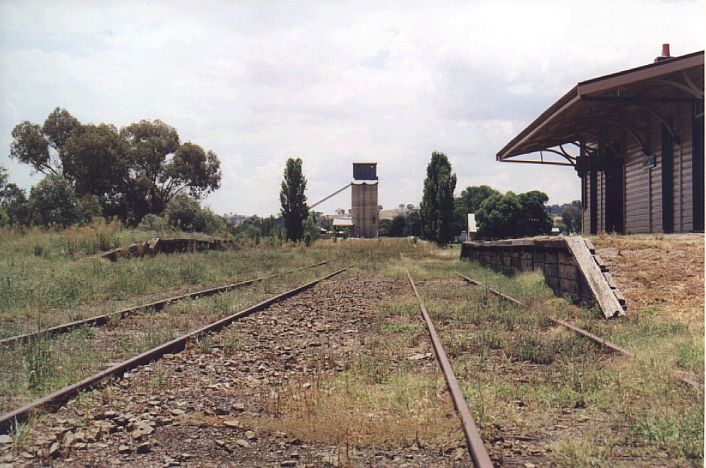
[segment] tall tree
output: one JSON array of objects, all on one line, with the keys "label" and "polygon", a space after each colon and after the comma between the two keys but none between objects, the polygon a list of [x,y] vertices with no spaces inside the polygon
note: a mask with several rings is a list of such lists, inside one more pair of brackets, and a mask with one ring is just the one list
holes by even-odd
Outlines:
[{"label": "tall tree", "polygon": [[304,220],[308,217],[308,207],[306,201],[305,191],[307,182],[302,171],[302,160],[299,158],[288,158],[284,172],[284,178],[281,185],[280,199],[281,203],[281,213],[283,217],[287,234],[287,239],[295,241],[302,239],[304,233],[303,224]]},{"label": "tall tree", "polygon": [[45,137],[49,145],[60,154],[65,144],[75,131],[81,127],[80,121],[73,116],[65,109],[57,107],[49,114],[42,127],[42,133]]},{"label": "tall tree", "polygon": [[454,199],[454,214],[453,229],[454,235],[458,235],[462,231],[467,230],[467,215],[470,213],[475,213],[478,209],[483,201],[492,195],[500,192],[486,185],[469,186],[461,192],[460,196]]},{"label": "tall tree", "polygon": [[575,200],[570,203],[562,205],[561,210],[561,218],[568,232],[580,233],[582,228],[582,206],[580,200]]},{"label": "tall tree", "polygon": [[60,174],[61,169],[51,162],[48,143],[42,132],[41,126],[25,121],[15,126],[11,133],[13,140],[10,150],[10,157],[16,159],[21,162],[30,165],[39,172],[46,174]]},{"label": "tall tree", "polygon": [[451,165],[446,154],[433,151],[431,160],[427,168],[427,176],[424,182],[423,198],[420,207],[422,235],[425,239],[431,240],[440,245],[445,245],[453,240],[452,222],[453,216],[454,200],[453,196],[456,184],[456,175],[451,172]]},{"label": "tall tree", "polygon": [[478,225],[480,237],[489,238],[505,238],[534,236],[548,234],[552,227],[552,221],[545,205],[548,199],[547,195],[538,191],[532,191],[518,195],[512,192],[493,195],[484,201],[476,212],[476,221]]},{"label": "tall tree", "polygon": [[523,236],[534,236],[538,235],[549,234],[553,226],[553,222],[545,204],[548,202],[548,196],[543,192],[535,190],[519,194],[518,196],[521,208],[521,212],[518,221],[524,229]]},{"label": "tall tree", "polygon": [[111,125],[103,124],[99,125],[83,125],[73,131],[69,137],[61,144],[61,156],[64,175],[73,182],[76,193],[80,198],[90,194],[97,198],[106,216],[118,216],[125,220],[129,209],[126,205],[127,194],[130,188],[129,181],[129,164],[126,158],[126,145],[115,127]]},{"label": "tall tree", "polygon": [[181,144],[176,130],[163,122],[144,120],[130,125],[118,131],[112,124],[84,125],[64,109],[56,108],[41,126],[24,121],[12,130],[13,141],[10,156],[45,174],[63,175],[73,186],[80,197],[89,194],[98,197],[105,215],[115,215],[136,225],[146,213],[161,213],[171,199],[179,193],[187,192],[196,199],[220,187],[221,175],[219,158],[211,151],[206,152],[198,145],[188,142]]},{"label": "tall tree", "polygon": [[15,126],[12,132],[13,142],[11,146],[10,157],[17,159],[21,162],[32,166],[36,171],[46,174],[63,174],[63,147],[67,141],[81,126],[79,121],[64,109],[57,107],[49,115],[42,126],[25,121]]},{"label": "tall tree", "polygon": [[194,198],[199,199],[206,194],[219,188],[221,179],[220,163],[216,154],[211,151],[205,152],[200,146],[190,142],[180,143],[178,133],[174,128],[159,120],[150,121],[144,120],[121,129],[121,136],[126,140],[128,147],[128,157],[131,173],[133,205],[138,217],[143,213],[160,213],[179,192],[187,191]]}]

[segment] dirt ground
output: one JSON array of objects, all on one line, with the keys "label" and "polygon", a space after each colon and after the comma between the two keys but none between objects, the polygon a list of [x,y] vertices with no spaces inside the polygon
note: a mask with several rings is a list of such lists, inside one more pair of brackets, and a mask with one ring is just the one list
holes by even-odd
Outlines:
[{"label": "dirt ground", "polygon": [[591,238],[600,256],[605,260],[620,289],[626,297],[630,314],[639,314],[649,308],[659,308],[673,318],[691,322],[703,322],[704,300],[704,234],[682,234],[660,235],[648,234],[624,236],[604,235]]}]

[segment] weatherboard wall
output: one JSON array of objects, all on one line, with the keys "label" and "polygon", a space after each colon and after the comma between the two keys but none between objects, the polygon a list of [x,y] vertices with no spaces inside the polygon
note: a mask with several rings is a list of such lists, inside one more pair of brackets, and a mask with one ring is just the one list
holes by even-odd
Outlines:
[{"label": "weatherboard wall", "polygon": [[[654,155],[654,165],[647,164],[645,154],[641,145],[627,132],[613,136],[619,148],[623,161],[623,211],[624,233],[639,233],[664,232],[663,220],[662,173],[664,162],[662,151],[662,123],[654,116],[645,113],[642,122],[636,122],[635,127],[641,129],[639,135],[643,137],[645,146],[648,152]],[[694,210],[693,128],[694,109],[691,103],[663,105],[658,110],[660,114],[673,122],[673,129],[675,136],[673,145],[672,208],[673,232],[690,232],[694,230],[693,216]],[[605,232],[606,221],[605,205],[616,201],[606,199],[605,172],[599,169],[596,179],[596,210],[597,232]],[[582,178],[583,222],[583,234],[591,234],[591,176],[587,174]]]}]

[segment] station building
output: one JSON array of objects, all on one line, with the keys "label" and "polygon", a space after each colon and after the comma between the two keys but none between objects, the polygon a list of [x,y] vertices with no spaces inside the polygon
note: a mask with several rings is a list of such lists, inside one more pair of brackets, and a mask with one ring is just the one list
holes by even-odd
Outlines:
[{"label": "station building", "polygon": [[704,51],[696,52],[676,57],[670,56],[669,45],[664,43],[661,55],[650,64],[579,82],[497,153],[497,160],[503,162],[558,165],[573,167],[580,178],[584,234],[602,233],[702,232],[704,228]]}]

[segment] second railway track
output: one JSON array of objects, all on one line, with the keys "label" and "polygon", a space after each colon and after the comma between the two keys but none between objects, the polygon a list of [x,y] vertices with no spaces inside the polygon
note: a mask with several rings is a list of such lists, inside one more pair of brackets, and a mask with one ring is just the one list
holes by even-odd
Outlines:
[{"label": "second railway track", "polygon": [[[52,336],[42,334],[10,346],[0,347],[0,358],[5,364],[0,369],[1,393],[0,412],[11,410],[28,402],[34,397],[46,395],[65,386],[81,380],[91,374],[108,368],[115,363],[136,355],[232,314],[232,310],[238,310],[276,295],[272,289],[290,288],[304,281],[313,279],[321,273],[319,268],[296,269],[297,275],[270,275],[267,280],[243,282],[225,286],[165,300],[159,310],[146,306],[134,309],[126,316],[119,312],[110,320],[103,321],[102,326],[95,328],[85,325]],[[198,295],[198,300],[182,300]]]},{"label": "second railway track", "polygon": [[161,358],[165,354],[178,352],[184,349],[188,342],[219,330],[231,323],[269,306],[299,293],[348,269],[344,268],[310,282],[267,299],[170,341],[153,348],[106,369],[28,404],[0,416],[0,433],[7,432],[11,429],[13,424],[24,421],[32,412],[57,406],[62,404],[82,391],[90,388],[110,377],[117,377],[134,368]]},{"label": "second railway track", "polygon": [[215,287],[208,288],[179,295],[119,310],[115,312],[103,314],[54,326],[33,332],[0,339],[0,346],[11,346],[43,337],[50,337],[71,331],[81,327],[92,327],[105,325],[114,320],[120,320],[133,315],[150,311],[158,311],[171,304],[188,299],[197,299],[223,293],[235,289],[248,286],[284,275],[328,264],[327,260],[318,263],[291,270],[250,279]]}]

